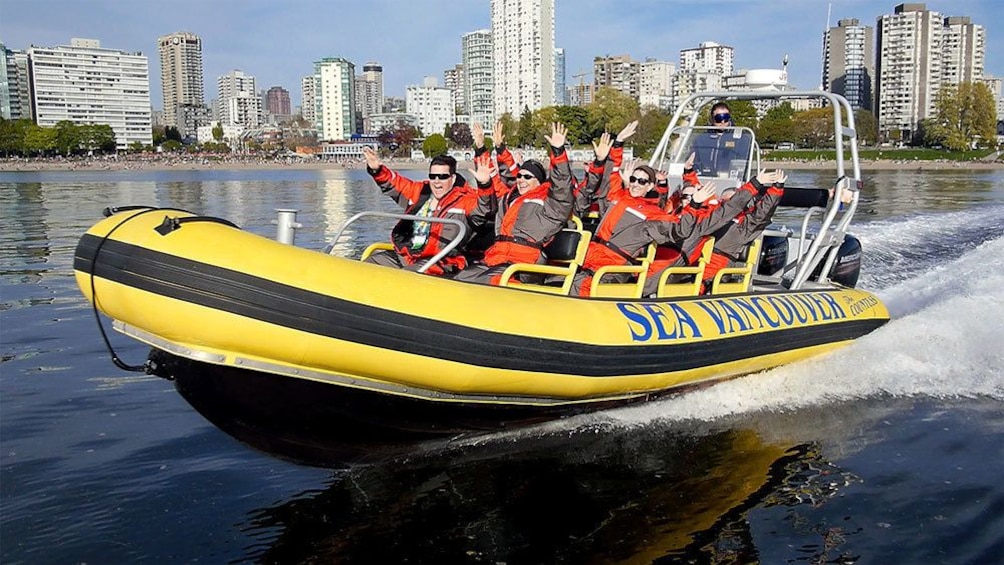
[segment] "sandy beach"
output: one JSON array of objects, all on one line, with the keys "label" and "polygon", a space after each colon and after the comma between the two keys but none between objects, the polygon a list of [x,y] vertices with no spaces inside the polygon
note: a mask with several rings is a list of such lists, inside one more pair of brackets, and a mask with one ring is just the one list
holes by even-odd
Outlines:
[{"label": "sandy beach", "polygon": [[[366,165],[362,160],[333,162],[290,159],[277,160],[253,159],[161,158],[138,157],[132,158],[75,160],[55,159],[0,159],[0,172],[77,171],[120,171],[124,170],[145,171],[195,170],[332,170],[361,169]],[[1004,169],[1004,160],[991,161],[861,160],[862,171],[875,170],[985,170]],[[819,170],[836,168],[833,160],[814,160],[810,161],[763,161],[764,167],[794,170]],[[425,169],[428,161],[415,161],[408,159],[386,160],[388,166],[399,169]],[[457,168],[463,171],[473,167],[471,162],[459,162]]]}]

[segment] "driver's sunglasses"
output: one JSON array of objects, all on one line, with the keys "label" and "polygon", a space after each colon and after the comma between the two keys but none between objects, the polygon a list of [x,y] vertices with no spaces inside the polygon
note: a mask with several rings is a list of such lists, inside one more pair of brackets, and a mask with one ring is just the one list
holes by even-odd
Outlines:
[{"label": "driver's sunglasses", "polygon": [[731,117],[730,113],[722,113],[718,114],[713,114],[713,121],[716,123],[725,123],[731,121]]}]

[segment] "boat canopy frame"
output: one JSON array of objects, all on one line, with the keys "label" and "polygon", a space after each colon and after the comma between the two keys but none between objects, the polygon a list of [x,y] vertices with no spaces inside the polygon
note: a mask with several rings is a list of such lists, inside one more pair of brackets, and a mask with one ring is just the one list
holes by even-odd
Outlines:
[{"label": "boat canopy frame", "polygon": [[[817,100],[826,104],[832,111],[836,179],[825,207],[809,206],[801,223],[798,253],[794,264],[785,267],[785,272],[795,271],[789,281],[785,281],[792,290],[804,287],[817,266],[822,265],[818,282],[825,283],[857,209],[862,182],[853,109],[844,96],[822,91],[720,91],[695,93],[686,98],[678,107],[652,155],[649,164],[658,170],[682,173],[684,164],[688,156],[684,154],[695,131],[709,128],[697,124],[701,108],[707,105],[730,100]],[[747,169],[749,175],[755,175],[760,162],[759,147],[754,136],[751,164]],[[810,234],[810,223],[813,215],[822,212],[818,225],[813,226],[815,235]],[[844,157],[845,145],[850,151],[849,164]],[[842,203],[849,193],[850,198],[846,205]]]},{"label": "boat canopy frame", "polygon": [[430,258],[416,270],[420,273],[424,273],[433,265],[444,258],[464,241],[466,237],[467,227],[464,223],[456,219],[414,215],[409,214],[373,211],[362,211],[350,217],[335,234],[331,242],[328,246],[328,253],[333,254],[339,240],[350,224],[365,217],[373,217],[389,219],[407,220],[437,223],[451,224],[457,226],[460,230],[458,236],[448,243],[436,254]]}]

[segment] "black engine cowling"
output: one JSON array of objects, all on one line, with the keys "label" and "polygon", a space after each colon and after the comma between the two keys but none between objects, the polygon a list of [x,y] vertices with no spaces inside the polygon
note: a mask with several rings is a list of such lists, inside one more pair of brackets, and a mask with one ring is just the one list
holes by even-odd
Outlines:
[{"label": "black engine cowling", "polygon": [[[847,235],[838,250],[836,259],[830,270],[830,280],[851,289],[855,287],[860,274],[862,245],[859,240],[851,235]],[[818,266],[811,278],[818,280],[822,266]]]},{"label": "black engine cowling", "polygon": [[765,235],[762,241],[761,254],[757,270],[757,274],[768,276],[776,276],[782,270],[786,263],[788,254],[789,245],[788,238],[781,236],[777,236]]}]

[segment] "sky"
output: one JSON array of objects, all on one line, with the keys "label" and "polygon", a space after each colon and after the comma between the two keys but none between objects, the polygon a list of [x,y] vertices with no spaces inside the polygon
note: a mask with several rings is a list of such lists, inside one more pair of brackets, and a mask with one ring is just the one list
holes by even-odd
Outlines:
[{"label": "sky", "polygon": [[[443,71],[461,62],[461,34],[490,27],[490,0],[149,0],[0,0],[0,41],[10,49],[67,45],[72,37],[98,39],[104,48],[143,52],[150,59],[151,101],[155,109],[162,106],[157,37],[180,31],[190,31],[202,37],[204,73],[207,100],[217,97],[216,78],[237,69],[254,76],[261,91],[277,85],[289,90],[293,105],[300,105],[300,78],[312,73],[313,62],[325,57],[342,57],[356,64],[357,74],[368,60],[379,62],[384,68],[385,96],[403,97],[407,85],[421,84],[424,76],[435,76],[443,83]],[[593,57],[626,54],[639,61],[651,58],[679,64],[679,51],[710,41],[735,47],[736,69],[779,68],[785,55],[789,56],[789,84],[805,89],[816,89],[820,84],[822,35],[829,23],[834,27],[838,19],[855,18],[874,28],[877,15],[892,13],[899,1],[840,0],[555,0],[555,46],[565,48],[567,84],[578,82],[572,75],[591,71]],[[939,0],[925,3],[928,8],[948,16],[966,16],[986,28],[986,75],[1004,76],[1004,7],[1002,0]]]}]

